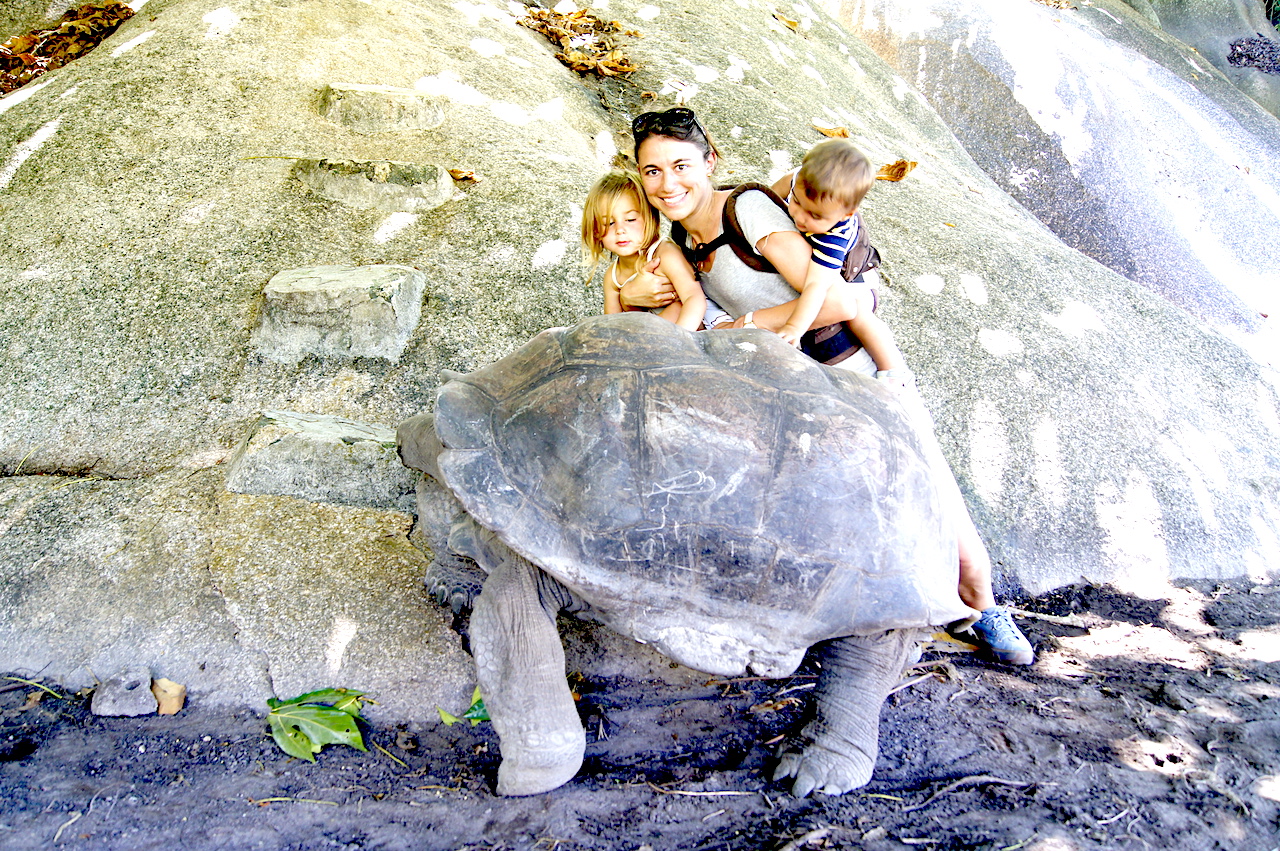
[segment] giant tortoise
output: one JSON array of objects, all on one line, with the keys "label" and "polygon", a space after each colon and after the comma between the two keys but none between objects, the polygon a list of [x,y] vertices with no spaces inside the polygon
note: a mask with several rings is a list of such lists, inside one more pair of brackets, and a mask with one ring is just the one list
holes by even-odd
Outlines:
[{"label": "giant tortoise", "polygon": [[783,756],[775,777],[795,776],[794,793],[843,793],[869,781],[878,750],[878,713],[922,627],[972,616],[957,596],[957,540],[912,427],[892,391],[863,376],[819,365],[768,332],[749,330],[692,333],[645,313],[628,313],[543,332],[510,356],[441,386],[433,413],[410,418],[398,430],[401,458],[445,484],[466,511],[448,542],[488,572],[471,617],[471,643],[479,684],[500,742],[499,794],[526,795],[553,789],[572,778],[582,763],[586,739],[566,679],[556,615],[567,607],[590,616],[685,665],[711,674],[785,676],[795,670],[809,646],[824,641],[815,720],[805,731],[807,747]]}]

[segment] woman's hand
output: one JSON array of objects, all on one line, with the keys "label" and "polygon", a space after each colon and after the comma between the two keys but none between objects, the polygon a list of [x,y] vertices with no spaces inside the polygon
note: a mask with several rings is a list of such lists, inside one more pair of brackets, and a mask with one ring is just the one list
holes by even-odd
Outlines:
[{"label": "woman's hand", "polygon": [[656,258],[644,266],[635,278],[623,285],[618,294],[622,305],[627,309],[645,309],[667,306],[677,299],[675,287],[667,277],[655,273],[661,261]]}]

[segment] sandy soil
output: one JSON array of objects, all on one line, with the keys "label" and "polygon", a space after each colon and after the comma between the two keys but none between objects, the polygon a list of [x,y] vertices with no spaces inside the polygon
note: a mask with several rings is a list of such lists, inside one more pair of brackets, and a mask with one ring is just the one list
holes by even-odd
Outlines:
[{"label": "sandy soil", "polygon": [[883,711],[880,759],[871,785],[847,796],[797,799],[768,779],[777,737],[798,731],[808,710],[813,670],[785,681],[714,681],[688,688],[623,681],[582,682],[580,708],[589,732],[587,762],[578,778],[555,792],[526,799],[499,799],[490,792],[498,751],[489,725],[445,727],[425,715],[421,727],[368,730],[369,753],[330,747],[311,766],[277,750],[260,715],[212,713],[193,705],[177,716],[118,719],[92,717],[83,697],[30,701],[26,685],[0,694],[0,847],[124,849],[643,849],[977,849],[1043,851],[1141,849],[1271,851],[1280,845],[1280,595],[1238,584],[1170,589],[1166,599],[1145,600],[1098,588],[1069,588],[1021,605],[1058,618],[1022,620],[1041,653],[1030,669],[1000,668],[938,643],[906,677]]}]

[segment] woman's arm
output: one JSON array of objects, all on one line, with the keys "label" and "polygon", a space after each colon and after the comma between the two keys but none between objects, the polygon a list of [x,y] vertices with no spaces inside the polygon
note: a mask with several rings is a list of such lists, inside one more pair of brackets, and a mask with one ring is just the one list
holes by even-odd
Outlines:
[{"label": "woman's arm", "polygon": [[[757,242],[757,250],[771,262],[787,283],[798,292],[803,291],[811,259],[812,252],[805,238],[798,231],[777,231],[766,236]],[[793,314],[796,306],[796,299],[784,304],[753,311],[752,322],[756,327],[776,332],[780,331]],[[821,326],[841,321],[845,318],[842,311],[833,305],[824,303],[811,324]],[[743,327],[744,317],[737,319],[734,327]]]},{"label": "woman's arm", "polygon": [[677,299],[676,289],[669,279],[664,275],[656,273],[661,261],[657,258],[645,264],[635,278],[624,284],[619,293],[620,302],[624,310],[636,310],[667,306]]},{"label": "woman's arm", "polygon": [[706,298],[701,286],[696,279],[694,271],[677,246],[670,242],[663,242],[655,253],[660,264],[658,271],[670,281],[681,303],[681,308],[677,324],[688,330],[697,330],[701,325],[706,312]]}]

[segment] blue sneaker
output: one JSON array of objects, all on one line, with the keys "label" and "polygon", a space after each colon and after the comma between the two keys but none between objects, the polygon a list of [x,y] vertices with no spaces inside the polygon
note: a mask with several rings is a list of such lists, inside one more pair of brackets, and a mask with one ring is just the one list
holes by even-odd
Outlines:
[{"label": "blue sneaker", "polygon": [[1015,623],[1009,612],[1002,607],[996,606],[983,611],[979,620],[973,624],[971,628],[978,638],[981,644],[986,647],[997,660],[1003,663],[1015,665],[1031,665],[1035,657],[1031,644]]}]

